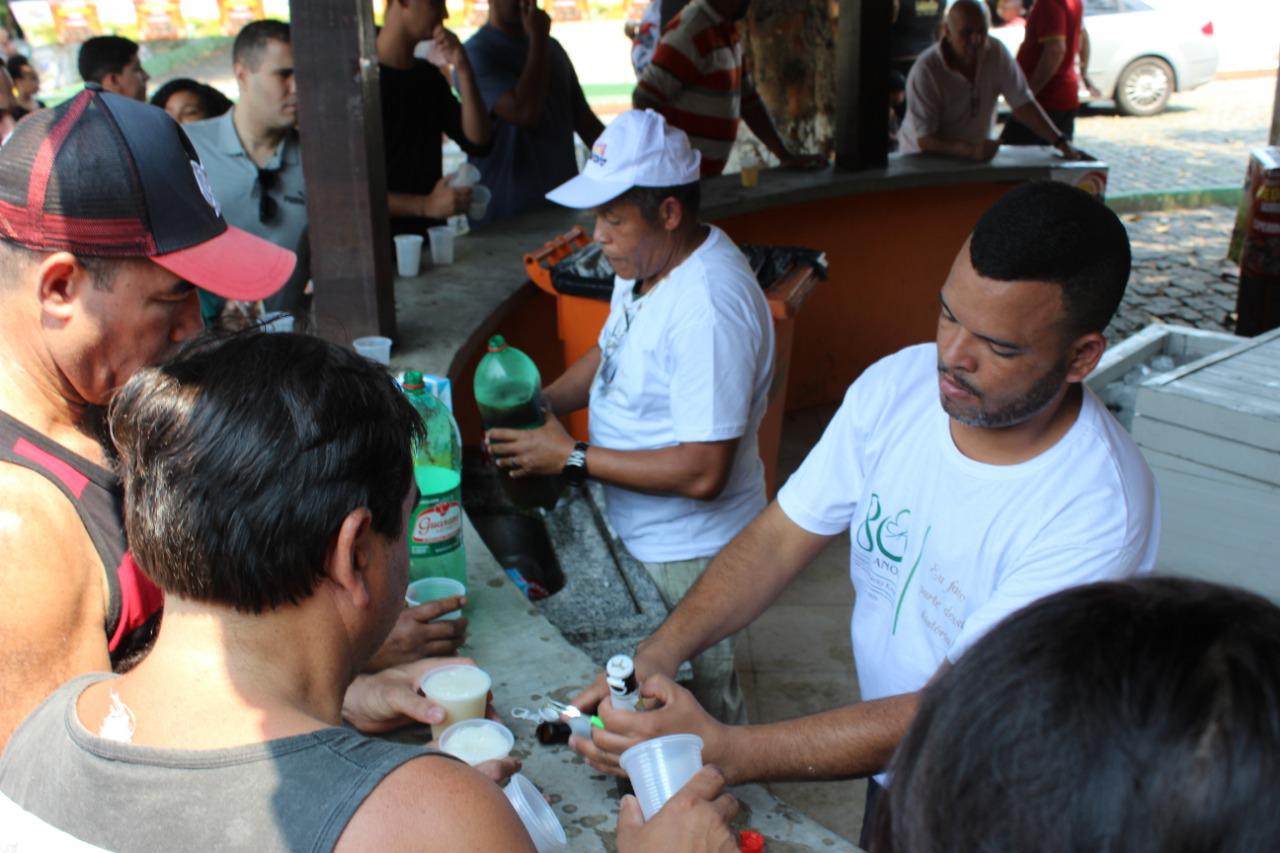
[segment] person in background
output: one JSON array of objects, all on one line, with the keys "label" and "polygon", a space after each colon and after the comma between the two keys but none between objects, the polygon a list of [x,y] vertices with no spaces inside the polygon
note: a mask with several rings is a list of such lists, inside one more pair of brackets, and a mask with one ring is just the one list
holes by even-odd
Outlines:
[{"label": "person in background", "polygon": [[1032,95],[1023,74],[1003,44],[988,36],[989,12],[982,0],[957,0],[947,11],[941,40],[918,57],[907,79],[907,113],[900,132],[900,151],[905,154],[936,154],[984,162],[993,159],[1001,142],[991,138],[999,95],[1003,95],[1014,115],[1035,131],[1041,144],[1051,144],[1065,157],[1078,160],[1084,157],[1056,127]]},{"label": "person in background", "polygon": [[999,0],[997,7],[997,14],[1001,21],[1001,25],[1007,26],[1026,27],[1025,8],[1023,0]]},{"label": "person in background", "polygon": [[901,121],[900,112],[904,109],[906,100],[906,78],[899,72],[893,70],[889,71],[889,152],[899,151],[899,137]]},{"label": "person in background", "polygon": [[764,145],[788,168],[822,168],[829,164],[821,155],[799,155],[789,150],[755,88],[745,63],[737,25],[746,14],[751,0],[693,0],[666,24],[649,65],[643,70],[631,100],[636,109],[651,108],[663,114],[671,125],[685,132],[694,148],[702,154],[701,176],[721,175],[737,138],[740,118]]},{"label": "person in background", "polygon": [[221,91],[209,85],[187,78],[176,78],[165,83],[151,97],[150,103],[164,110],[177,121],[184,124],[221,116],[233,108],[233,104]]},{"label": "person in background", "polygon": [[5,63],[16,94],[16,102],[13,119],[17,120],[34,111],[46,108],[46,104],[36,97],[40,89],[40,79],[38,73],[25,56],[13,55]]},{"label": "person in background", "polygon": [[561,45],[549,35],[550,17],[531,0],[491,0],[488,23],[466,42],[465,49],[480,93],[492,119],[492,140],[490,154],[470,158],[481,173],[480,183],[492,190],[492,198],[482,223],[500,220],[545,204],[545,193],[578,174],[574,137],[578,135],[589,149],[604,128],[590,109],[571,62]]},{"label": "person in background", "polygon": [[147,83],[150,77],[140,63],[138,44],[126,38],[112,35],[94,37],[82,43],[78,57],[78,70],[84,82],[101,84],[102,90],[145,102]]},{"label": "person in background", "polygon": [[[300,261],[287,285],[265,302],[264,309],[304,316],[310,299],[306,291],[310,276],[305,183],[297,124],[297,93],[289,24],[265,19],[247,24],[236,37],[232,51],[232,64],[240,99],[232,110],[220,116],[186,125],[186,130],[200,154],[213,192],[230,223],[296,253]],[[202,294],[203,313],[210,326],[218,323],[224,312],[244,310],[239,306],[228,307],[213,294]]]},{"label": "person in background", "polygon": [[[1046,112],[1050,121],[1068,142],[1073,139],[1075,119],[1079,109],[1079,80],[1076,69],[1077,57],[1086,77],[1090,54],[1088,36],[1083,24],[1083,0],[1036,0],[1026,20],[1026,33],[1017,54],[1017,61],[1036,99]],[[1001,143],[1013,145],[1041,145],[1045,139],[1038,129],[1016,114],[1007,123],[1001,136]]]},{"label": "person in background", "polygon": [[[442,166],[441,133],[450,137],[468,156],[481,157],[490,152],[491,132],[489,115],[467,55],[457,36],[443,27],[448,15],[444,0],[387,0],[384,24],[377,37],[388,196],[392,233],[423,233],[427,227],[441,224],[450,216],[467,211],[471,198],[470,187],[449,187]],[[429,38],[432,42],[428,61],[414,57],[415,46]],[[450,67],[461,99],[454,97],[447,75]]]},{"label": "person in background", "polygon": [[925,689],[916,718],[894,757],[871,853],[940,853],[958,851],[1070,853],[1074,851],[1236,853],[1280,849],[1280,812],[1260,805],[1280,797],[1276,768],[1280,744],[1280,610],[1272,602],[1242,590],[1183,578],[1153,577],[1122,583],[1100,583],[1059,593],[1010,616]]},{"label": "person in background", "polygon": [[[1103,333],[1121,302],[1130,270],[1129,240],[1124,225],[1100,200],[1065,184],[1037,180],[1008,191],[984,214],[958,252],[940,292],[935,342],[904,348],[869,367],[856,379],[825,433],[770,506],[725,547],[655,634],[638,645],[634,660],[647,710],[639,714],[613,708],[603,677],[572,701],[579,709],[597,708],[606,728],[569,742],[593,767],[618,774],[618,754],[640,740],[674,732],[698,733],[704,740],[703,759],[721,768],[730,783],[869,776],[864,831],[871,828],[891,756],[915,715],[926,682],[961,661],[975,642],[1010,613],[1065,588],[1151,572],[1159,546],[1159,506],[1155,480],[1139,449],[1084,382],[1107,346]],[[838,535],[848,535],[854,603],[850,628],[861,701],[795,719],[746,727],[716,723],[673,678],[682,660],[750,625]],[[980,797],[985,777],[963,777]]]},{"label": "person in background", "polygon": [[631,60],[637,81],[651,61],[661,33],[661,0],[651,0],[646,7],[639,21],[627,21],[624,25],[624,33],[632,42]]},{"label": "person in background", "polygon": [[[757,447],[757,432],[767,404],[774,359],[773,325],[763,292],[740,250],[722,230],[699,221],[699,156],[686,137],[654,111],[631,111],[616,118],[601,136],[582,174],[547,195],[556,204],[595,211],[595,238],[616,273],[610,311],[597,344],[545,390],[546,401],[556,415],[589,408],[591,443],[576,443],[553,416],[539,430],[490,430],[486,438],[494,458],[514,476],[563,473],[572,482],[592,478],[604,484],[608,520],[629,552],[644,565],[668,607],[675,607],[712,559],[766,504],[764,471]],[[717,719],[744,723],[747,712],[735,670],[733,641],[730,636],[692,659],[694,692]]]}]

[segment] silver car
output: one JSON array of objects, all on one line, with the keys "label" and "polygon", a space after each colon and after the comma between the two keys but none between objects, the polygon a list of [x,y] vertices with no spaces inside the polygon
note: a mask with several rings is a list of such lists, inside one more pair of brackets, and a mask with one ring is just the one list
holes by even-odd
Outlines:
[{"label": "silver car", "polygon": [[[1113,100],[1121,113],[1140,116],[1156,115],[1164,110],[1172,93],[1193,89],[1210,81],[1218,68],[1219,53],[1213,34],[1213,25],[1207,13],[1197,11],[1194,3],[1181,4],[1151,0],[1084,0],[1085,25],[1090,41],[1088,80],[1099,90],[1102,99]],[[1026,32],[1022,26],[1001,26],[992,28],[990,36],[1001,41],[1015,56]],[[1083,81],[1080,96],[1082,103],[1094,99],[1094,95],[1084,90]]]}]

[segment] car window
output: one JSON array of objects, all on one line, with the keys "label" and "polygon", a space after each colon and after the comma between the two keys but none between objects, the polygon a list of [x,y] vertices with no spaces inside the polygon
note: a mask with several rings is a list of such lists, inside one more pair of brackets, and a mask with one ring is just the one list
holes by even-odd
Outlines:
[{"label": "car window", "polygon": [[1121,11],[1120,0],[1085,0],[1083,6],[1085,15],[1115,14]]},{"label": "car window", "polygon": [[1148,4],[1139,0],[1124,0],[1124,5],[1128,11],[1132,12],[1149,11],[1153,8]]}]

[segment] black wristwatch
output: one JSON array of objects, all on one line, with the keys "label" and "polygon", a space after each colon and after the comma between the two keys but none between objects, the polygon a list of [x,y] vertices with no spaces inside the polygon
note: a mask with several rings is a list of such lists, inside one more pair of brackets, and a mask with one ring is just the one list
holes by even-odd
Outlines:
[{"label": "black wristwatch", "polygon": [[585,483],[588,474],[586,460],[586,456],[589,445],[585,442],[577,442],[572,450],[562,471],[562,475],[569,484],[577,486]]}]

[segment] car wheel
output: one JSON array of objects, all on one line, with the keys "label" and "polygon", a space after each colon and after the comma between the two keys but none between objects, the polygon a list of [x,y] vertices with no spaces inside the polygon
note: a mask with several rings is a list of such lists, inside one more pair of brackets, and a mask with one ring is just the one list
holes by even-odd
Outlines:
[{"label": "car wheel", "polygon": [[1115,101],[1120,112],[1127,115],[1140,116],[1156,115],[1165,109],[1174,88],[1174,76],[1169,64],[1157,57],[1145,57],[1134,61],[1121,73],[1116,85]]}]

